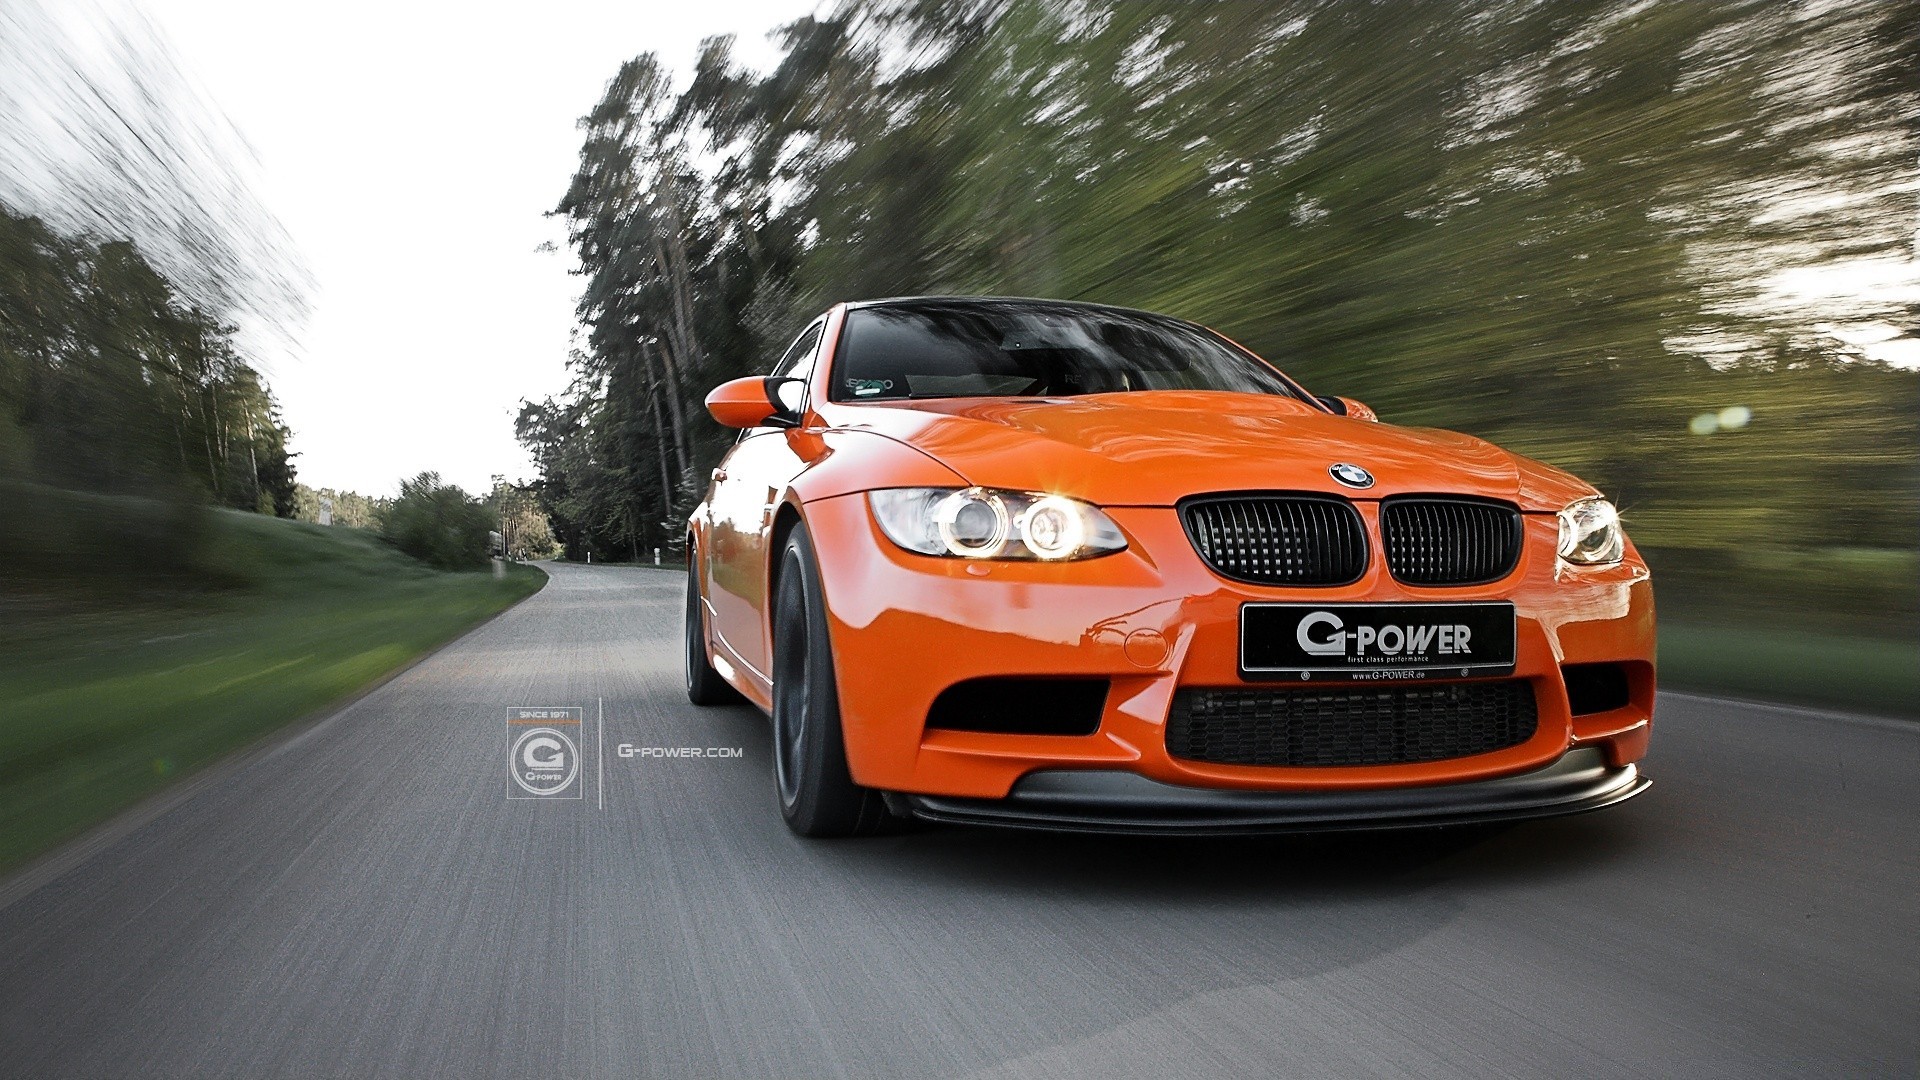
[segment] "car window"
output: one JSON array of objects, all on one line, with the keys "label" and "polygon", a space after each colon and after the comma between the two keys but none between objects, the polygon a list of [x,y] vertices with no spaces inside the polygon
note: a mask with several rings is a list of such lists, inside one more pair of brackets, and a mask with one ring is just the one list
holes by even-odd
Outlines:
[{"label": "car window", "polygon": [[794,342],[770,374],[774,377],[784,377],[805,378],[811,373],[813,357],[822,333],[822,324],[816,322],[805,330]]},{"label": "car window", "polygon": [[[796,339],[770,373],[768,377],[782,377],[806,379],[811,375],[813,363],[822,334],[824,322],[816,321]],[[736,437],[737,442],[757,433],[762,433],[771,429],[762,427],[742,430]]]},{"label": "car window", "polygon": [[1217,390],[1301,397],[1279,372],[1209,331],[1175,319],[1135,312],[1044,302],[927,300],[854,309],[848,313],[836,364],[832,400],[849,401],[968,396],[1058,396],[1148,390]]}]

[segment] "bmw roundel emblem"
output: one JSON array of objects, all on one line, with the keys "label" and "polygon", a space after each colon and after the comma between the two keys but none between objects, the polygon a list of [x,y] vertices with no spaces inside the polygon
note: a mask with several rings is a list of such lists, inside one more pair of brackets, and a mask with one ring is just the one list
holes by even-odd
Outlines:
[{"label": "bmw roundel emblem", "polygon": [[1329,469],[1330,474],[1338,483],[1355,488],[1367,488],[1374,484],[1374,477],[1365,469],[1349,463],[1342,462],[1332,465]]}]

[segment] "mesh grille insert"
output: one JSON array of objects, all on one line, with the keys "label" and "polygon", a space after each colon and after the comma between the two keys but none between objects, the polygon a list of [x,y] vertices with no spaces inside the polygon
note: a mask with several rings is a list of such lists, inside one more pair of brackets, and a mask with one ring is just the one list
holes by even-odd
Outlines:
[{"label": "mesh grille insert", "polygon": [[1533,687],[1525,679],[1422,687],[1365,685],[1310,690],[1192,689],[1177,692],[1169,717],[1166,739],[1169,752],[1177,758],[1219,764],[1274,766],[1358,766],[1415,763],[1471,756],[1516,746],[1532,738],[1538,722]]},{"label": "mesh grille insert", "polygon": [[1356,581],[1366,568],[1367,548],[1361,520],[1352,505],[1334,498],[1278,495],[1206,498],[1185,504],[1180,514],[1194,548],[1211,568],[1225,577],[1251,583],[1281,585],[1339,585]]}]

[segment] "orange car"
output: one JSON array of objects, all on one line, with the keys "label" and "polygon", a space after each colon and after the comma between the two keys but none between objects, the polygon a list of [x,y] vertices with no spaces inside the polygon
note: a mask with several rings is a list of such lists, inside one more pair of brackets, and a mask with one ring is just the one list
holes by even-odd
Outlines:
[{"label": "orange car", "polygon": [[686,676],[690,700],[707,705],[743,697],[772,715],[776,786],[787,825],[807,837],[868,833],[894,817],[1084,830],[1230,832],[1423,825],[1568,813],[1608,806],[1640,793],[1654,697],[1654,615],[1649,573],[1608,502],[1580,479],[1463,434],[1383,425],[1359,402],[1316,395],[1234,342],[1190,322],[1126,309],[1044,300],[943,297],[840,304],[808,326],[769,375],[724,383],[706,398],[713,417],[742,431],[689,522]]}]

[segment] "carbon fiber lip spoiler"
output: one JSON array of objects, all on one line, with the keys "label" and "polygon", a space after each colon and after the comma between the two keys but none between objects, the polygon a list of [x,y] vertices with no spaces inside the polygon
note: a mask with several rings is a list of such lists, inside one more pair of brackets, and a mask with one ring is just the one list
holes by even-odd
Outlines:
[{"label": "carbon fiber lip spoiler", "polygon": [[1608,768],[1598,748],[1575,749],[1545,768],[1513,776],[1449,785],[1334,792],[1281,792],[1216,789],[1172,785],[1120,770],[1041,770],[1021,778],[1005,799],[976,799],[918,795],[889,795],[895,807],[927,821],[1063,831],[1151,834],[1221,834],[1331,831],[1439,826],[1576,814],[1612,806],[1644,792],[1651,784],[1633,765]]}]

